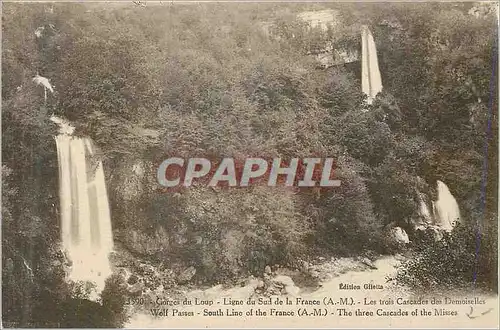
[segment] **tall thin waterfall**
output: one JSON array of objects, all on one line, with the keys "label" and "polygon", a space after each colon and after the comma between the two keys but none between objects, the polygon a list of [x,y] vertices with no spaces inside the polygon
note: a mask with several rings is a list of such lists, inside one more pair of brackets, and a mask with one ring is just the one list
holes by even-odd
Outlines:
[{"label": "tall thin waterfall", "polygon": [[68,275],[69,279],[76,281],[92,281],[96,286],[99,293],[104,287],[105,280],[111,273],[109,255],[113,250],[113,243],[110,212],[102,162],[94,158],[94,148],[90,139],[72,136],[71,126],[65,125],[60,119],[53,117],[52,120],[60,125],[62,133],[55,137],[58,155],[59,170],[61,228],[62,243],[67,257],[71,263],[71,269]]},{"label": "tall thin waterfall", "polygon": [[451,231],[460,220],[460,213],[458,204],[456,200],[450,191],[446,184],[438,180],[437,182],[438,198],[436,202],[433,202],[433,208],[435,221],[438,226],[447,231]]},{"label": "tall thin waterfall", "polygon": [[424,229],[429,226],[432,225],[433,221],[433,217],[427,203],[427,199],[428,199],[426,195],[422,193],[418,193],[419,203],[419,208],[418,212],[420,216],[420,220],[416,225],[416,229]]},{"label": "tall thin waterfall", "polygon": [[368,96],[367,103],[371,104],[378,93],[382,91],[382,82],[378,62],[376,46],[372,35],[367,26],[363,26],[362,29],[362,92]]}]

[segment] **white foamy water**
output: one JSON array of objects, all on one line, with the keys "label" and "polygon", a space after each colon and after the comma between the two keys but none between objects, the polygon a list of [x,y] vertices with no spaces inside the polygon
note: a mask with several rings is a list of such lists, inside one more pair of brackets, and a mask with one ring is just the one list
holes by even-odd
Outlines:
[{"label": "white foamy water", "polygon": [[447,231],[451,231],[460,220],[460,213],[458,204],[456,200],[450,191],[446,184],[439,180],[437,181],[438,197],[437,201],[433,203],[434,214],[436,225]]},{"label": "white foamy water", "polygon": [[426,196],[424,194],[420,193],[419,192],[420,207],[419,211],[421,216],[423,217],[426,223],[430,223],[432,222],[432,218],[431,213],[425,201],[426,200]]},{"label": "white foamy water", "polygon": [[376,46],[372,35],[367,26],[363,26],[362,31],[362,92],[368,96],[367,103],[371,104],[378,93],[382,91],[382,82],[378,62]]},{"label": "white foamy water", "polygon": [[[55,138],[57,147],[59,167],[61,238],[64,251],[71,264],[68,279],[75,281],[91,281],[97,286],[96,291],[100,292],[104,288],[105,280],[111,273],[109,255],[113,250],[113,242],[110,213],[102,162],[93,158],[94,149],[89,138],[76,137],[62,133]],[[67,127],[61,127],[61,131],[68,132]]]},{"label": "white foamy water", "polygon": [[443,230],[449,232],[453,230],[453,229],[460,220],[460,212],[458,204],[456,200],[445,183],[438,180],[437,185],[438,197],[436,201],[430,201],[432,208],[432,213],[428,206],[427,197],[423,194],[419,192],[419,210],[418,212],[421,218],[419,222],[415,224],[416,229],[424,230],[427,228],[433,228],[437,230]]}]

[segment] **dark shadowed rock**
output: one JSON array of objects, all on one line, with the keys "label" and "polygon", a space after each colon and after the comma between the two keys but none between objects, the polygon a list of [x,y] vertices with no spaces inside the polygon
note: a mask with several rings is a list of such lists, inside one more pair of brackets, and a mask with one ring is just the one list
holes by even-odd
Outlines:
[{"label": "dark shadowed rock", "polygon": [[139,279],[137,275],[132,274],[128,279],[127,283],[131,285],[133,285],[137,283]]}]

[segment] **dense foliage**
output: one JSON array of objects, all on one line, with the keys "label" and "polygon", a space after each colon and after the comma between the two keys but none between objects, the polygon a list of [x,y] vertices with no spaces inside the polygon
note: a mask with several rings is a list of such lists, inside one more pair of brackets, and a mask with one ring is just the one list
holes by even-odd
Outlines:
[{"label": "dense foliage", "polygon": [[416,258],[406,261],[399,270],[395,279],[398,283],[407,285],[421,292],[432,290],[439,290],[444,293],[448,290],[465,289],[479,289],[483,291],[496,293],[498,289],[497,272],[498,266],[497,251],[498,247],[497,230],[497,222],[492,220],[492,227],[480,234],[479,239],[476,229],[471,226],[458,225],[451,234],[446,233],[441,241],[428,240],[428,244],[417,254]]},{"label": "dense foliage", "polygon": [[[496,226],[489,225],[497,216],[497,97],[489,94],[497,26],[496,15],[470,16],[470,4],[393,4],[389,5],[281,4],[229,4],[136,6],[131,3],[116,4],[8,3],[3,5],[2,72],[2,144],[3,320],[19,326],[107,326],[123,324],[122,284],[117,276],[110,279],[99,306],[71,296],[72,289],[64,282],[59,252],[57,160],[53,138],[58,128],[48,119],[53,113],[73,121],[78,135],[90,136],[101,149],[111,201],[115,241],[119,249],[157,265],[196,266],[196,280],[212,283],[261,272],[269,264],[290,264],[313,254],[355,255],[371,249],[384,253],[383,227],[393,223],[410,232],[418,205],[418,191],[434,195],[435,180],[444,180],[457,198],[465,221],[489,229],[485,237],[496,237]],[[157,164],[171,155],[186,157],[285,157],[328,156],[337,159],[337,176],[343,183],[340,188],[321,190],[298,190],[257,186],[244,190],[194,188],[172,193],[161,191],[156,182]],[[328,44],[355,52],[359,47],[359,24],[369,24],[377,43],[384,91],[371,106],[364,105],[358,64],[320,69],[313,55]],[[295,17],[300,11],[339,8],[344,23],[326,30],[312,29]],[[422,252],[424,263],[410,266],[410,271],[434,264],[429,253],[448,256],[450,246],[473,247],[460,242],[471,233],[460,231],[449,246],[437,243]],[[49,78],[56,92],[44,100],[44,90],[31,81],[36,74]],[[484,212],[481,191],[485,142],[489,151],[486,166],[488,171]],[[480,262],[486,268],[496,270],[491,261],[496,259],[496,248]],[[57,303],[62,313],[53,315],[45,310]],[[95,320],[85,319],[88,310],[95,310]],[[493,123],[487,140],[485,134],[488,119]],[[64,315],[64,308],[81,311]],[[461,275],[467,281],[467,268]]]}]

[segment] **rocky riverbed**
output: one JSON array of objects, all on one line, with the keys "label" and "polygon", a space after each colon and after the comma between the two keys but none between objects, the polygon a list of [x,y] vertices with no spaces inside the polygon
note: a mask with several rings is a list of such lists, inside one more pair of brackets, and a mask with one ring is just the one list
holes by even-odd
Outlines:
[{"label": "rocky riverbed", "polygon": [[[133,309],[127,328],[202,327],[268,327],[272,326],[287,327],[303,327],[362,326],[368,320],[371,326],[440,326],[471,324],[474,319],[467,315],[481,316],[474,324],[488,325],[496,324],[498,297],[481,297],[483,304],[472,307],[468,304],[458,305],[442,305],[445,314],[450,310],[458,315],[434,316],[434,306],[428,306],[434,317],[411,317],[410,313],[416,306],[407,306],[418,300],[442,299],[447,295],[461,299],[465,297],[470,298],[472,294],[456,293],[417,295],[406,288],[397,285],[391,281],[404,257],[398,255],[381,257],[374,261],[364,258],[345,258],[325,260],[315,264],[303,265],[308,271],[266,267],[266,271],[261,278],[248,278],[238,286],[229,287],[221,285],[200,289],[178,287],[174,290],[167,290],[150,295],[154,300],[159,298],[163,301],[181,301],[185,299],[200,302],[213,302],[213,306],[164,306],[160,308],[178,309],[179,317],[152,316],[151,308]],[[367,316],[350,317],[338,315],[337,309],[343,307],[355,311],[355,307],[338,306],[328,307],[335,315],[310,318],[305,316],[297,317],[297,310],[303,302],[319,301],[324,309],[325,298],[336,300],[340,298],[347,298],[363,309]],[[242,311],[243,315],[238,317],[203,314],[203,310],[217,311],[217,309]],[[245,316],[244,311],[259,308],[268,313],[266,317]],[[281,299],[288,299],[294,303],[290,306],[273,304],[277,297]],[[272,308],[281,313],[295,313],[295,316],[269,316]],[[257,305],[246,305],[248,300],[257,302]],[[186,315],[193,310],[192,316],[180,316],[185,310]],[[384,302],[392,305],[380,306]],[[396,317],[394,313],[403,314]],[[376,312],[382,308],[383,312]],[[271,305],[265,304],[272,301]]]}]

